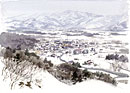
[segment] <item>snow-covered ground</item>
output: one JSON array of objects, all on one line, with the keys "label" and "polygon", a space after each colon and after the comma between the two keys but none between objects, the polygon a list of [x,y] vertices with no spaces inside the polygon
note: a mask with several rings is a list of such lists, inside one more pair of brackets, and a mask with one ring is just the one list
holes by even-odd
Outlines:
[{"label": "snow-covered ground", "polygon": [[[3,76],[0,75],[0,86],[2,93],[28,93],[26,92],[31,93],[44,93],[42,92],[47,93],[71,93],[69,92],[78,93],[90,92],[93,93],[128,93],[130,92],[129,85],[130,87],[130,83],[128,84],[118,84],[118,86],[114,86],[110,84],[105,83],[101,81],[93,80],[88,80],[81,83],[78,83],[75,85],[70,86],[63,83],[59,81],[50,74],[47,72],[40,72],[36,75],[40,75],[43,79],[42,83],[43,87],[41,88],[39,88],[34,85],[32,85],[33,90],[27,87],[22,88],[20,89],[17,87],[14,88],[16,89],[11,90],[9,86],[9,82],[5,81],[3,81]],[[1,61],[0,64],[0,73],[1,75],[2,67],[4,66]]]},{"label": "snow-covered ground", "polygon": [[[111,92],[120,93],[128,93],[129,89],[128,85],[129,86],[130,85],[128,81],[128,84],[123,84],[119,83],[117,87],[114,86],[101,81],[93,80],[88,80],[81,83],[78,83],[75,85],[70,86],[63,83],[59,81],[50,74],[47,72],[39,72],[37,75],[44,80],[42,82],[43,87],[40,89],[36,86],[34,84],[33,89],[27,88],[29,87],[25,87],[21,89],[20,89],[16,87],[15,88],[14,90],[10,90],[9,83],[9,81],[3,81],[3,76],[0,75],[0,86],[2,90],[3,93],[13,93],[15,92],[20,93],[29,91],[27,92],[31,93],[42,92],[48,93],[55,92],[59,93],[62,92],[62,93],[71,92],[78,93],[87,92],[96,93],[94,92],[101,93],[107,93]],[[98,58],[98,55],[93,55],[92,53],[85,55],[82,54],[78,55],[74,55],[64,54],[61,58],[62,59],[68,62],[69,61],[73,60],[74,58],[78,58],[78,62],[82,65],[84,61],[91,60],[96,64],[99,65],[96,67],[106,69],[110,69],[110,65],[104,58],[109,52],[111,55],[112,51],[109,50],[109,51],[101,46],[99,48],[103,48],[107,53],[101,53],[101,56],[103,56],[103,58]],[[68,36],[62,35],[60,36],[61,40],[63,39],[72,40],[81,39],[85,40],[89,42],[94,41],[94,42],[98,42],[101,44],[108,41],[114,40],[118,40],[124,42],[128,42],[128,40],[126,36],[109,36],[110,35],[109,31],[108,33],[104,35],[108,35],[106,36],[102,36],[105,34],[99,35],[101,36],[93,37],[75,36]],[[60,59],[60,58],[54,57],[47,57],[48,60],[51,60],[52,63],[56,65],[62,63]],[[2,67],[4,66],[1,61],[0,64],[0,72],[1,70],[2,72]],[[41,55],[41,59],[42,57],[44,59],[45,57]],[[129,76],[130,74],[130,73],[126,72],[124,72],[128,74]],[[60,56],[62,53],[61,54],[57,54],[57,56]],[[128,46],[126,46],[124,47],[128,48]],[[128,64],[128,68],[130,65],[130,64]],[[50,54],[48,53],[47,55],[50,55],[51,53]],[[128,80],[130,79],[128,78],[127,78]],[[92,33],[94,33],[93,31]],[[98,49],[97,47],[97,51]],[[1,72],[0,73],[1,75]]]},{"label": "snow-covered ground", "polygon": [[[38,72],[36,77],[42,78],[42,88],[38,88],[37,86],[33,85],[32,86],[33,89],[31,89],[27,87],[25,87],[21,89],[20,90],[18,86],[15,87],[15,89],[11,90],[9,84],[10,86],[10,82],[8,79],[5,81],[3,81],[3,76],[1,75],[3,66],[4,66],[0,60],[0,87],[2,91],[2,93],[27,93],[25,92],[34,93],[44,93],[42,92],[49,93],[71,93],[69,92],[78,93],[90,92],[93,93],[128,93],[130,92],[129,85],[130,87],[130,82],[127,83],[129,84],[124,84],[120,83],[116,86],[114,86],[110,84],[100,81],[96,80],[88,80],[81,83],[78,83],[75,85],[70,86],[63,83],[59,81],[50,74],[47,72]],[[113,36],[109,34],[112,32],[101,32],[100,33],[101,34],[93,37],[81,36],[68,36],[63,34],[59,31],[53,31],[51,32],[45,31],[45,33],[49,33],[54,34],[52,33],[57,33],[59,34],[55,35],[52,36],[54,37],[58,37],[58,39],[65,40],[65,39],[70,40],[74,40],[78,39],[85,40],[91,42],[91,41],[98,42],[101,44],[105,42],[105,41],[116,40],[122,41],[124,42],[128,42],[129,38],[124,35],[125,36]],[[100,60],[97,55],[87,54],[89,55],[65,55],[65,54],[60,58],[66,61],[70,61],[74,59],[74,58],[78,58],[78,62],[82,65],[84,61],[90,60],[91,59],[94,63],[98,65],[97,67],[105,69],[110,69],[110,65],[104,58],[100,58]],[[47,60],[51,60],[53,63],[53,64],[57,65],[61,63],[63,63],[59,58],[55,57],[47,57]],[[113,53],[113,51],[109,50],[109,51],[106,49],[102,47],[98,47],[105,49],[103,50],[108,52],[106,53],[102,53],[101,56],[105,56],[109,53]],[[51,37],[51,35],[50,34],[46,34],[45,37]],[[91,33],[99,33],[99,32],[97,31],[91,31]],[[123,34],[128,34],[128,32],[123,32]],[[129,63],[127,65],[130,69],[130,63]],[[41,55],[41,58],[45,58],[46,57]],[[130,75],[130,73],[126,72],[123,73],[128,73],[126,74]],[[120,34],[122,34],[122,32],[117,32]],[[124,46],[127,48],[129,48],[129,46]],[[126,79],[130,81],[130,78],[128,78]],[[84,65],[84,67],[88,67],[86,66]],[[39,35],[34,35],[37,36]],[[27,33],[26,35],[28,35]],[[57,38],[55,38],[56,40]]]}]

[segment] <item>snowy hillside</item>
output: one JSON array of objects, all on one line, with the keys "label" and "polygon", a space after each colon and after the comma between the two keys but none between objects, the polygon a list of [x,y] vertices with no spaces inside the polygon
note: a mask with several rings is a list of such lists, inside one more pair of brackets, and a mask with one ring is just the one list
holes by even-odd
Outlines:
[{"label": "snowy hillside", "polygon": [[74,11],[68,10],[61,13],[56,14],[53,14],[46,16],[42,14],[35,16],[37,15],[26,16],[25,18],[25,15],[13,17],[12,18],[8,18],[6,22],[5,22],[8,27],[8,30],[11,31],[26,31],[49,30],[89,30],[102,30],[117,31],[126,30],[127,28],[127,22],[128,20],[126,16],[128,15],[124,15],[108,16],[98,15],[90,13],[84,12]]},{"label": "snowy hillside", "polygon": [[[0,86],[3,93],[7,92],[12,93],[21,93],[25,92],[34,93],[38,92],[41,93],[45,92],[46,93],[65,93],[69,92],[80,93],[87,91],[93,93],[97,92],[97,93],[101,92],[99,93],[108,93],[112,92],[117,93],[128,93],[129,89],[128,91],[129,86],[128,88],[129,85],[127,85],[127,86],[123,84],[124,85],[120,85],[116,87],[111,85],[104,82],[99,81],[95,80],[88,80],[84,82],[80,83],[78,83],[75,85],[71,86],[65,85],[66,84],[60,82],[56,79],[50,74],[47,72],[39,72],[37,75],[37,77],[40,76],[39,78],[42,78],[43,86],[40,90],[40,88],[38,89],[36,85],[33,85],[33,89],[31,89],[27,87],[21,88],[22,89],[17,88],[11,91],[9,85],[7,81],[9,81],[8,79],[5,81],[1,81],[3,80],[3,76],[0,76],[0,82],[1,80]],[[0,69],[0,73],[1,73],[3,65],[1,61],[0,63],[1,65]]]}]

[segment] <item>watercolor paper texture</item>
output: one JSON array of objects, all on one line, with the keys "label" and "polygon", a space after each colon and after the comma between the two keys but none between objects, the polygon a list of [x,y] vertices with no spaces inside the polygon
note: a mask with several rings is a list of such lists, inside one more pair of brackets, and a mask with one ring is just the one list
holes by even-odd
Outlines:
[{"label": "watercolor paper texture", "polygon": [[88,92],[95,93],[130,93],[129,85],[130,87],[130,76],[129,49],[129,37],[128,39],[129,25],[128,0],[2,0],[0,3],[0,13],[1,11],[0,18],[0,65],[0,86],[2,90],[2,93],[20,93],[24,92],[35,93],[37,92],[42,93],[71,93],[69,92],[78,93]]}]

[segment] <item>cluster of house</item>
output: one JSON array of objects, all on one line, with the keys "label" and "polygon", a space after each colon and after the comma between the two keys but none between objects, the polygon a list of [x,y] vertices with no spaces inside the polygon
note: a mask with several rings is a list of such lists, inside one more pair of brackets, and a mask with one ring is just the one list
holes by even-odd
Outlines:
[{"label": "cluster of house", "polygon": [[36,46],[34,50],[38,51],[38,53],[49,53],[47,52],[56,53],[64,53],[69,54],[67,53],[75,55],[81,54],[96,53],[95,45],[96,47],[97,43],[93,42],[82,41],[78,40],[71,40],[73,41],[65,40],[50,40],[50,41],[43,39],[45,40],[41,40],[41,42],[39,42]]}]

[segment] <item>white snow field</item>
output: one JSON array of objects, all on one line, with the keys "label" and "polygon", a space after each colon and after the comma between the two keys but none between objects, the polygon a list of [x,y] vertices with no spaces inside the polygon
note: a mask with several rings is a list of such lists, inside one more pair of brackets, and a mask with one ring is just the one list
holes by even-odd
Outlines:
[{"label": "white snow field", "polygon": [[[67,85],[59,81],[53,76],[46,71],[45,72],[41,71],[42,72],[37,72],[36,76],[33,78],[37,77],[36,78],[42,79],[42,86],[43,87],[39,88],[34,84],[32,85],[32,89],[28,87],[24,86],[23,88],[20,88],[17,84],[14,89],[11,90],[10,85],[10,79],[8,78],[3,81],[2,70],[4,66],[5,65],[1,62],[2,58],[1,56],[0,59],[0,89],[1,89],[0,93],[72,93],[70,92],[75,93],[130,93],[130,77],[126,79],[129,80],[128,84],[124,84],[120,83],[116,86],[100,81],[96,80],[87,80],[83,82],[79,83],[76,83],[76,85]],[[115,24],[112,19],[114,18],[113,17],[109,17],[97,16],[93,15],[94,20],[90,22],[88,20],[84,20],[84,22],[81,21],[84,19],[79,20],[76,20],[73,16],[71,19],[73,20],[70,22],[68,20],[61,18],[59,19],[59,16],[54,15],[52,18],[41,17],[41,18],[39,16],[39,19],[31,19],[26,22],[21,26],[21,20],[15,22],[15,27],[19,29],[19,30],[23,29],[20,27],[30,27],[27,25],[31,24],[32,28],[40,28],[38,29],[45,31],[43,30],[50,29],[61,30],[64,28],[68,29],[72,29],[75,27],[77,27],[77,24],[74,24],[76,21],[80,22],[78,24],[80,24],[79,28],[81,29],[85,29],[99,28],[104,30],[106,26],[108,31],[108,29],[112,29],[115,27],[111,26],[111,24]],[[61,34],[58,30],[57,32],[61,39],[69,39],[74,40],[78,38],[88,40],[86,41],[91,41],[101,42],[101,43],[105,41],[106,40],[108,41],[113,39],[114,40],[121,40],[124,42],[129,42],[129,37],[126,38],[125,36],[123,37],[117,36],[109,37],[109,34],[110,32],[105,33],[106,36],[102,36],[105,34],[101,34],[98,38],[98,36],[94,36],[96,37],[94,38],[83,36],[71,36],[61,35]],[[99,63],[101,68],[108,69],[110,64],[104,62],[104,60],[93,57],[92,57],[88,55],[89,59],[95,60],[98,65]],[[86,60],[85,57],[80,55],[76,56],[71,56],[66,55],[62,56],[62,59],[69,59],[65,61],[69,61],[75,57],[77,57],[80,59],[81,63],[85,60]],[[117,24],[121,24],[121,23],[126,21],[125,16],[124,15],[120,16],[119,15],[116,21],[117,21]],[[49,58],[48,56],[48,59],[52,61],[55,65],[62,63],[59,59],[55,58]],[[80,17],[79,14],[82,14],[79,12],[67,11],[65,15],[69,17],[70,17],[69,14],[73,13],[78,17]],[[42,26],[38,24],[40,24],[41,19],[42,19],[43,22],[45,21],[49,22],[47,24],[43,24],[44,29],[41,29]],[[125,27],[122,25],[113,25],[118,28],[121,30]],[[5,31],[4,25],[3,28],[0,28],[0,33]],[[83,13],[83,15],[85,18],[90,14]],[[90,23],[88,24],[90,25],[86,28],[86,22]],[[111,22],[108,22],[107,18],[111,19]],[[67,26],[68,22],[72,24],[70,25],[72,26]],[[10,22],[11,23],[7,25],[12,25],[10,26],[14,25],[14,24]],[[53,32],[48,32],[51,33],[56,33],[56,31],[51,31]],[[129,63],[127,65],[130,69],[130,63]],[[92,27],[92,26],[95,22],[95,27]],[[60,20],[51,20],[53,19],[58,19]],[[95,33],[97,31],[93,32],[95,31],[91,32],[91,33]],[[121,20],[117,20],[121,18],[120,17],[123,19]],[[92,19],[92,18],[88,16],[88,18]],[[47,34],[47,37],[51,36]],[[36,25],[33,27],[34,23]],[[105,53],[101,55],[106,55]],[[126,74],[130,75],[130,73],[128,73]],[[60,24],[64,24],[63,26]],[[128,34],[127,32],[124,34]],[[118,33],[122,34],[121,32]],[[81,19],[79,18],[78,18],[76,19]],[[44,25],[48,25],[46,26],[44,26]],[[129,46],[126,47],[129,48]],[[108,52],[111,53],[111,52],[112,51]],[[52,23],[54,24],[49,24]]]},{"label": "white snow field", "polygon": [[[95,93],[129,93],[130,91],[130,87],[129,89],[130,84],[119,84],[116,86],[114,86],[110,84],[100,81],[96,80],[88,80],[81,83],[77,83],[76,85],[72,85],[70,86],[63,83],[59,81],[50,74],[49,73],[45,71],[46,72],[41,72],[37,73],[37,77],[42,78],[43,82],[42,80],[42,86],[43,84],[42,88],[38,88],[37,86],[33,85],[32,84],[32,89],[31,89],[27,87],[21,88],[21,89],[17,86],[16,85],[15,89],[11,90],[9,86],[9,79],[7,79],[4,81],[3,82],[3,77],[4,76],[0,75],[0,88],[2,92],[0,93],[71,93],[69,92],[78,93],[82,93],[86,92]],[[2,69],[4,65],[2,64],[4,63],[0,62],[0,74],[2,73]]]}]

